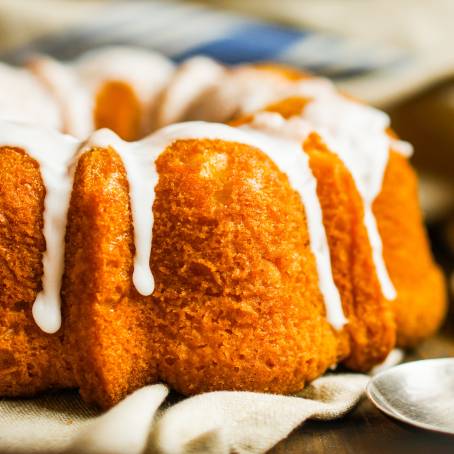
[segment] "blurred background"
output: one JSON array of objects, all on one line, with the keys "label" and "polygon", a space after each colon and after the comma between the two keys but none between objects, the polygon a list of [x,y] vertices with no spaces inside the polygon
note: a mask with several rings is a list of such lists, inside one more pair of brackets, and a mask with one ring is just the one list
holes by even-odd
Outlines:
[{"label": "blurred background", "polygon": [[451,297],[454,290],[454,54],[452,47],[454,40],[454,1],[448,0],[252,0],[173,1],[38,0],[0,0],[0,60],[17,64],[34,52],[45,52],[61,59],[71,59],[88,49],[102,45],[121,44],[135,45],[160,51],[177,62],[195,54],[206,54],[228,64],[269,60],[287,63],[333,79],[339,87],[389,113],[396,133],[416,146],[413,161],[421,178],[421,199],[435,254],[449,278]]}]

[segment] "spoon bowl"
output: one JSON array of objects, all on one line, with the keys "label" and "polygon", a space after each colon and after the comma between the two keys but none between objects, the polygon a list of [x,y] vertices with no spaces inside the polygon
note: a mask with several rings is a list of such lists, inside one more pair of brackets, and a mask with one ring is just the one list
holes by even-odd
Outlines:
[{"label": "spoon bowl", "polygon": [[389,416],[411,425],[421,428],[442,433],[454,435],[454,358],[424,360],[406,363],[393,367],[375,375],[370,381],[366,389],[366,394],[375,406]]}]

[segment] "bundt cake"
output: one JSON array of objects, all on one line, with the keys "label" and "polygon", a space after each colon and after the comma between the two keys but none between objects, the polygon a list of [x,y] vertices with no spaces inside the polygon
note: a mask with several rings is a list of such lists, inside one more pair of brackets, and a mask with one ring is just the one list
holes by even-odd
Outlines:
[{"label": "bundt cake", "polygon": [[385,114],[336,92],[328,81],[315,79],[290,68],[266,65],[227,68],[205,57],[197,57],[175,67],[161,56],[138,50],[110,49],[90,54],[68,65],[38,56],[24,69],[0,68],[0,79],[13,77],[20,93],[27,86],[32,93],[22,112],[11,93],[1,99],[2,117],[40,125],[0,120],[0,396],[26,396],[50,389],[78,387],[84,400],[107,409],[138,387],[161,380],[185,395],[226,388],[292,394],[339,362],[354,370],[366,371],[384,359],[395,344],[408,347],[436,331],[445,313],[444,280],[430,253],[417,199],[416,177],[407,160],[412,147],[394,137]]}]

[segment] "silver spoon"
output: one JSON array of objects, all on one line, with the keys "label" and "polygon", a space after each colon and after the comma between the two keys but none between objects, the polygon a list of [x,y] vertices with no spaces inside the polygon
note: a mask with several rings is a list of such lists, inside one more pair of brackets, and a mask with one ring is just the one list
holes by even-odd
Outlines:
[{"label": "silver spoon", "polygon": [[393,367],[375,375],[368,384],[366,392],[370,400],[384,413],[403,422],[425,429],[448,434],[454,434],[454,358],[425,360],[412,362]]}]

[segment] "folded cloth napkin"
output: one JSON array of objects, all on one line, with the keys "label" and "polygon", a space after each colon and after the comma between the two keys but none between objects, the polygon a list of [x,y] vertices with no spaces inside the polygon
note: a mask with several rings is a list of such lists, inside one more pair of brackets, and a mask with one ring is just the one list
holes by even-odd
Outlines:
[{"label": "folded cloth napkin", "polygon": [[[289,396],[247,392],[211,392],[185,399],[173,405],[165,404],[169,389],[162,384],[150,385],[136,391],[109,411],[100,415],[86,406],[75,393],[67,393],[26,400],[0,400],[0,453],[35,453],[138,454],[153,453],[165,454],[222,453],[255,454],[266,452],[309,418],[323,420],[339,418],[351,410],[363,395],[369,376],[361,374],[333,373],[317,379],[297,395]],[[380,368],[374,369],[373,374],[402,360],[402,351],[394,350]]]},{"label": "folded cloth napkin", "polygon": [[0,452],[5,453],[43,453],[130,454],[153,453],[171,454],[208,453],[218,454],[236,452],[240,454],[265,452],[309,418],[332,419],[340,417],[353,408],[363,394],[368,377],[361,374],[333,374],[317,379],[297,396],[289,396],[244,392],[212,392],[188,398],[168,408],[158,412],[168,393],[167,387],[160,384],[147,386],[133,393],[108,412],[95,418],[75,395],[62,395],[29,400],[0,401]]}]

